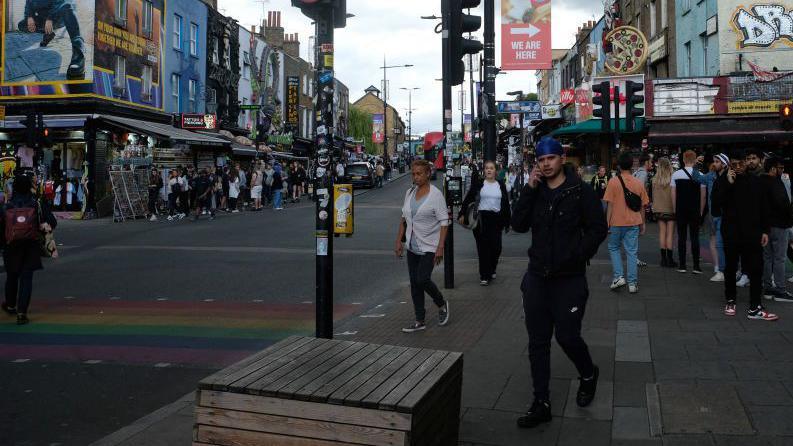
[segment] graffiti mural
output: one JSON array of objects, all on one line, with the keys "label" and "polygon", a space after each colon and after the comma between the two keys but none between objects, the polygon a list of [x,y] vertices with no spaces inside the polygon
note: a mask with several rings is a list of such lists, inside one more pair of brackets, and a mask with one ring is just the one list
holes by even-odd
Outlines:
[{"label": "graffiti mural", "polygon": [[746,72],[752,70],[751,63],[763,70],[771,72],[793,71],[793,57],[790,57],[790,51],[793,46],[793,0],[718,0],[718,33],[720,56],[720,73],[725,74]]},{"label": "graffiti mural", "polygon": [[793,11],[787,11],[784,6],[776,4],[766,4],[752,6],[749,11],[740,7],[733,16],[733,23],[743,35],[743,39],[738,42],[738,46],[751,46],[768,47],[782,39],[793,42]]}]

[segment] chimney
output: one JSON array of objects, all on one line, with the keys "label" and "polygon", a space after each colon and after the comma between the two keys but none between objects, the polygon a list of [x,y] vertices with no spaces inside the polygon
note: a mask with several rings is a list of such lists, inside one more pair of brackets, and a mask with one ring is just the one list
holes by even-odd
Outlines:
[{"label": "chimney", "polygon": [[297,33],[294,34],[289,34],[285,40],[283,44],[283,52],[295,58],[300,58],[300,44]]},{"label": "chimney", "polygon": [[272,11],[268,11],[268,18],[263,33],[265,42],[271,47],[278,49],[283,48],[284,42],[284,30],[280,25],[280,12]]}]

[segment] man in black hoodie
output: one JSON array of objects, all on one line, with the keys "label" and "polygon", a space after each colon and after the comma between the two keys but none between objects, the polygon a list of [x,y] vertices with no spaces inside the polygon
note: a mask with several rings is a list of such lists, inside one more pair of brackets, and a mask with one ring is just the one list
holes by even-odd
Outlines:
[{"label": "man in black hoodie", "polygon": [[736,274],[739,260],[743,271],[750,277],[750,304],[747,314],[748,319],[755,320],[776,321],[778,316],[765,310],[761,304],[763,260],[763,247],[768,244],[769,224],[769,206],[764,181],[749,168],[754,166],[760,154],[755,150],[750,150],[745,156],[739,151],[731,153],[729,171],[717,179],[712,194],[713,206],[721,211],[722,219],[722,233],[726,258],[725,277],[725,292],[726,302],[724,314],[731,317],[736,315]]},{"label": "man in black hoodie", "polygon": [[778,302],[793,302],[793,296],[785,289],[786,279],[785,274],[786,256],[788,244],[788,230],[793,224],[793,216],[791,212],[791,203],[787,193],[786,187],[781,177],[784,172],[784,165],[781,159],[771,156],[764,160],[764,173],[761,177],[765,182],[769,204],[769,222],[770,226],[769,243],[764,248],[764,269],[763,273],[764,297],[769,300],[774,300]]},{"label": "man in black hoodie", "polygon": [[526,325],[529,337],[529,355],[534,388],[534,402],[526,415],[519,418],[517,422],[520,427],[532,427],[551,420],[549,391],[551,339],[555,329],[557,342],[575,365],[580,375],[580,384],[577,395],[577,404],[582,407],[588,406],[594,399],[599,371],[593,363],[586,344],[581,336],[581,325],[588,296],[586,264],[596,253],[600,244],[605,240],[608,229],[602,207],[594,191],[585,185],[572,169],[563,169],[565,159],[562,145],[550,138],[544,138],[535,148],[538,163],[532,171],[513,211],[512,226],[519,233],[532,232],[532,245],[529,251],[530,264],[521,284]]}]

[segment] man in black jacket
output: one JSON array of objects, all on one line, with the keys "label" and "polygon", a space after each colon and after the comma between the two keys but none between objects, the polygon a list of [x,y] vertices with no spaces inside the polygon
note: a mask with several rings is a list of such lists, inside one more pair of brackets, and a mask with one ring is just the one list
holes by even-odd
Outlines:
[{"label": "man in black jacket", "polygon": [[785,289],[786,279],[785,274],[786,256],[788,244],[788,230],[793,224],[793,219],[791,213],[791,203],[787,193],[786,187],[781,178],[784,171],[784,165],[781,159],[772,156],[765,159],[764,164],[765,173],[761,177],[765,182],[769,204],[769,223],[770,227],[769,242],[764,248],[764,266],[763,275],[764,295],[766,299],[781,302],[793,302],[793,296]]},{"label": "man in black jacket", "polygon": [[736,315],[736,274],[739,261],[742,269],[750,278],[750,304],[747,314],[748,319],[755,320],[776,321],[778,316],[765,310],[761,304],[763,259],[763,247],[768,244],[768,235],[770,231],[768,212],[769,208],[765,186],[762,179],[747,169],[747,164],[751,167],[754,163],[746,163],[746,159],[757,157],[756,151],[751,151],[745,156],[739,150],[731,154],[729,171],[717,179],[712,194],[713,207],[718,209],[722,216],[721,232],[723,237],[726,261],[725,270],[725,294],[726,302],[724,314],[731,317]]},{"label": "man in black jacket", "polygon": [[577,404],[582,407],[588,406],[594,399],[599,371],[593,363],[586,344],[581,336],[581,325],[588,296],[588,286],[585,274],[587,261],[593,257],[606,237],[608,229],[601,205],[594,191],[585,185],[572,169],[563,170],[564,152],[559,142],[545,137],[536,147],[537,163],[528,179],[519,201],[513,210],[512,227],[519,233],[532,232],[532,245],[529,251],[530,264],[521,285],[529,342],[529,351],[535,400],[527,414],[518,419],[519,427],[532,427],[551,420],[549,394],[551,338],[555,329],[557,342],[575,365],[580,375],[580,384],[577,396]]}]

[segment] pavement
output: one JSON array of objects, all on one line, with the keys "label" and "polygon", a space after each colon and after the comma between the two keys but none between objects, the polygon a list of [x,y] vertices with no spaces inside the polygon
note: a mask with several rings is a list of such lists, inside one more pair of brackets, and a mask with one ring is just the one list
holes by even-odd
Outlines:
[{"label": "pavement", "polygon": [[[708,275],[683,274],[654,265],[656,240],[653,236],[642,237],[641,257],[652,264],[640,271],[639,294],[608,291],[612,271],[603,246],[588,271],[590,296],[582,332],[601,371],[597,397],[591,407],[582,410],[575,405],[576,371],[557,345],[553,345],[551,393],[553,421],[533,430],[518,429],[514,420],[529,408],[532,392],[519,284],[527,261],[514,253],[527,247],[528,237],[512,234],[505,238],[505,255],[499,267],[498,278],[489,288],[479,287],[476,260],[462,256],[456,264],[456,289],[443,291],[451,305],[451,324],[443,328],[432,325],[424,332],[404,335],[399,329],[413,319],[406,274],[399,280],[397,289],[387,299],[348,318],[337,326],[336,337],[342,339],[465,352],[460,445],[611,445],[638,446],[729,445],[772,446],[793,445],[793,304],[767,303],[782,319],[773,323],[747,320],[743,312],[748,302],[748,289],[739,291],[739,317],[728,318],[722,314],[722,285],[708,282]],[[175,446],[192,444],[193,396],[189,394],[93,444],[97,446]],[[457,239],[457,246],[472,242],[465,232]],[[443,267],[435,271],[435,282],[443,283]]]}]

